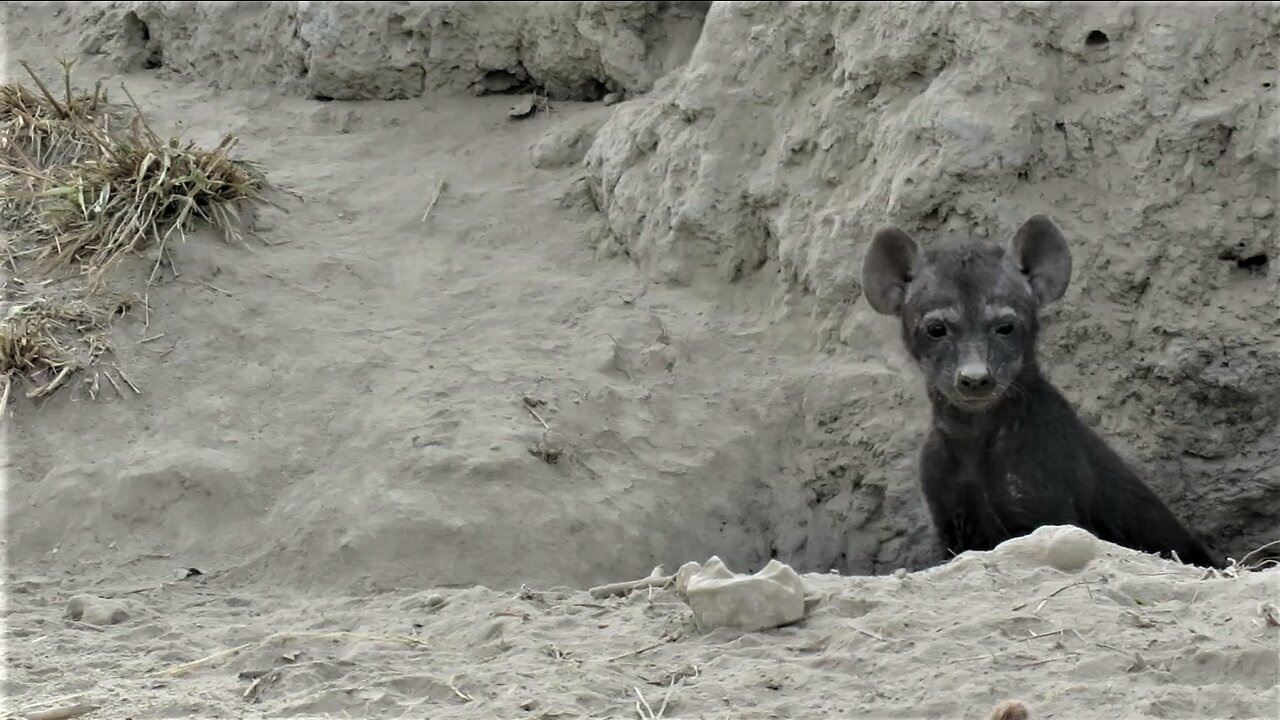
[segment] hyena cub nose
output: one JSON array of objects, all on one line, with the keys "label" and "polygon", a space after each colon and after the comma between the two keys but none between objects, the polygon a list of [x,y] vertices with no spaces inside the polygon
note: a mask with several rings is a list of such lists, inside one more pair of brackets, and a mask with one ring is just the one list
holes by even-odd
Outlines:
[{"label": "hyena cub nose", "polygon": [[982,397],[990,394],[995,387],[995,383],[988,366],[982,363],[968,363],[958,368],[955,381],[957,387],[962,393],[974,397]]}]

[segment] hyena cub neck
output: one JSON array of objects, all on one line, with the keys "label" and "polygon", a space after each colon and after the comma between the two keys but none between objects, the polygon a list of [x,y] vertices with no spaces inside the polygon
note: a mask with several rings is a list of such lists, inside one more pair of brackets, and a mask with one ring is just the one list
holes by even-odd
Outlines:
[{"label": "hyena cub neck", "polygon": [[1040,308],[1063,297],[1071,278],[1072,260],[1066,240],[1051,219],[1038,215],[1025,222],[1006,246],[968,242],[926,250],[899,228],[885,228],[876,233],[864,258],[862,277],[865,298],[875,311],[900,318],[903,342],[923,376],[931,403],[933,423],[921,455],[921,485],[937,532],[947,552],[987,549],[1048,524],[1075,524],[1112,543],[1163,555],[1176,552],[1181,560],[1199,565],[1215,565],[1204,547],[1101,439],[1080,422],[1070,404],[1041,374],[1036,358]]}]

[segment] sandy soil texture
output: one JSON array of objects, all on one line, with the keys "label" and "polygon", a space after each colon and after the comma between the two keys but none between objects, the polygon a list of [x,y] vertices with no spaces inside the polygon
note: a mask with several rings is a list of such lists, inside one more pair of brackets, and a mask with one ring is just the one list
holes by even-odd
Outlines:
[{"label": "sandy soil texture", "polygon": [[[239,248],[199,234],[174,251],[179,276],[146,286],[152,255],[121,269],[120,288],[145,294],[149,310],[120,320],[112,359],[140,390],[87,392],[97,369],[40,403],[17,396],[5,418],[5,713],[29,717],[86,704],[87,718],[425,717],[432,718],[987,718],[1000,700],[1021,699],[1035,718],[1273,719],[1280,710],[1280,569],[1225,578],[1099,543],[1078,568],[1058,551],[1080,537],[1056,528],[936,567],[909,464],[925,418],[890,325],[833,319],[830,308],[770,278],[645,274],[637,265],[662,266],[663,241],[651,229],[668,206],[641,211],[647,188],[678,197],[682,170],[709,141],[706,127],[648,156],[631,135],[683,119],[687,106],[554,100],[519,120],[509,114],[524,95],[473,96],[399,71],[369,86],[398,100],[324,101],[265,84],[251,88],[172,71],[153,47],[126,69],[87,54],[76,76],[129,87],[155,127],[211,144],[230,131],[276,181],[300,193],[253,219],[266,244]],[[770,632],[698,631],[684,601],[666,589],[601,600],[586,589],[717,555],[742,572],[778,556],[805,574],[806,619]],[[1225,506],[1206,503],[1197,515],[1253,541],[1266,529],[1275,436],[1269,385],[1252,400],[1219,388],[1215,414],[1255,402],[1226,467],[1250,478]],[[94,37],[69,31],[60,3],[26,3],[6,15],[10,78],[19,58],[45,66],[50,46],[74,52]],[[728,213],[744,174],[710,162],[685,215]],[[1230,334],[1265,314],[1275,279],[1246,273],[1230,261],[1238,314]],[[590,63],[647,87],[675,61],[629,57],[600,39]],[[1095,379],[1069,363],[1078,343],[1097,356],[1108,341],[1072,331],[1051,336],[1073,390]],[[816,249],[801,273],[828,300],[848,289],[827,270],[847,260]],[[1126,438],[1141,436],[1133,419],[1177,390],[1153,364],[1151,387],[1118,422]],[[721,226],[681,225],[699,253],[720,241]],[[1247,349],[1261,369],[1275,351],[1273,325]],[[1104,260],[1089,265],[1104,296],[1123,283]],[[1170,444],[1190,434],[1181,415],[1162,418]],[[325,88],[353,86],[337,61],[326,67]],[[739,264],[740,246],[701,262]],[[1122,316],[1164,322],[1145,307]],[[628,148],[617,168],[604,145]],[[1231,515],[1255,497],[1258,516]],[[467,83],[506,80],[490,69]],[[1207,270],[1184,285],[1218,283]],[[852,351],[828,342],[856,335]],[[569,72],[565,88],[591,85]]]},{"label": "sandy soil texture", "polygon": [[6,692],[20,707],[37,711],[85,703],[111,717],[768,718],[983,718],[1010,696],[1025,702],[1035,718],[1270,718],[1280,700],[1277,687],[1275,572],[1206,580],[1199,571],[1101,544],[1086,568],[1061,569],[1053,547],[1075,539],[1061,529],[1047,528],[987,553],[967,555],[939,569],[874,577],[805,576],[806,617],[795,625],[762,633],[696,629],[684,602],[665,589],[604,600],[572,589],[525,587],[503,592],[482,588],[335,595],[300,592],[267,583],[231,584],[212,574],[162,581],[164,562],[139,562],[131,572],[25,575],[10,586],[11,673]]}]

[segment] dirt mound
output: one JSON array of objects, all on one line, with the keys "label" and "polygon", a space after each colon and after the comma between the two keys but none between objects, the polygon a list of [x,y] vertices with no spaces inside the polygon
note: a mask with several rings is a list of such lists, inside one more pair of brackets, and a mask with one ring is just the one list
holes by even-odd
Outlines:
[{"label": "dirt mound", "polygon": [[886,488],[875,469],[914,449],[914,442],[890,442],[885,428],[909,424],[926,411],[913,392],[917,377],[897,349],[896,330],[860,300],[859,261],[875,226],[894,222],[932,244],[958,234],[1005,240],[1031,214],[1046,212],[1065,228],[1076,260],[1072,287],[1046,317],[1045,364],[1087,419],[1141,466],[1157,491],[1222,551],[1237,556],[1274,536],[1280,505],[1280,335],[1280,278],[1275,270],[1280,129],[1276,82],[1280,13],[1268,2],[1162,8],[1141,4],[920,4],[715,3],[690,63],[651,97],[624,104],[603,128],[586,158],[592,193],[611,229],[606,245],[633,257],[652,277],[677,283],[761,283],[777,289],[776,307],[810,295],[823,342],[841,345],[888,376],[880,386],[853,390],[809,438],[832,438],[829,451],[806,453],[811,467],[780,482],[801,483],[823,496],[825,511],[861,516],[872,534],[900,526],[901,519],[878,509]]},{"label": "dirt mound", "polygon": [[284,587],[229,590],[203,576],[137,587],[109,581],[86,592],[74,581],[46,577],[25,579],[13,589],[8,626],[17,667],[5,687],[16,708],[38,713],[83,704],[120,717],[396,717],[421,713],[440,718],[547,717],[827,717],[988,718],[996,702],[1018,696],[1034,718],[1084,716],[1133,718],[1270,718],[1280,695],[1276,682],[1274,574],[1247,573],[1239,578],[1201,578],[1199,571],[1098,542],[1086,565],[1064,573],[1053,560],[1054,546],[1078,533],[1044,527],[1034,534],[922,573],[855,578],[805,575],[806,617],[795,625],[763,633],[698,630],[688,606],[670,588],[600,600],[581,590],[535,587],[505,593],[479,588],[337,597],[290,592]]},{"label": "dirt mound", "polygon": [[610,92],[640,93],[649,90],[656,79],[684,62],[697,39],[709,2],[528,2],[515,4],[463,2],[389,3],[286,2],[219,4],[190,4],[148,1],[65,7],[65,20],[78,36],[81,52],[107,55],[125,69],[168,69],[192,79],[237,88],[272,86],[322,99],[345,100],[413,98],[438,88],[465,89],[481,94],[538,90],[554,98],[598,100]]}]

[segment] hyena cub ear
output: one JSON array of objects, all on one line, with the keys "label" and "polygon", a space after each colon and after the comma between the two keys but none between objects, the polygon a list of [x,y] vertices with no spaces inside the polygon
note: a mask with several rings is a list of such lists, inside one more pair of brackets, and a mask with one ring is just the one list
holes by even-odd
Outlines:
[{"label": "hyena cub ear", "polygon": [[1019,229],[1009,244],[1008,253],[1019,270],[1026,276],[1040,305],[1047,305],[1061,298],[1067,289],[1072,272],[1072,258],[1065,238],[1055,224],[1045,215],[1036,215],[1027,220]]},{"label": "hyena cub ear", "polygon": [[863,293],[873,310],[886,315],[896,315],[900,312],[921,253],[920,245],[905,232],[895,227],[886,227],[876,232],[864,257],[861,274]]}]

